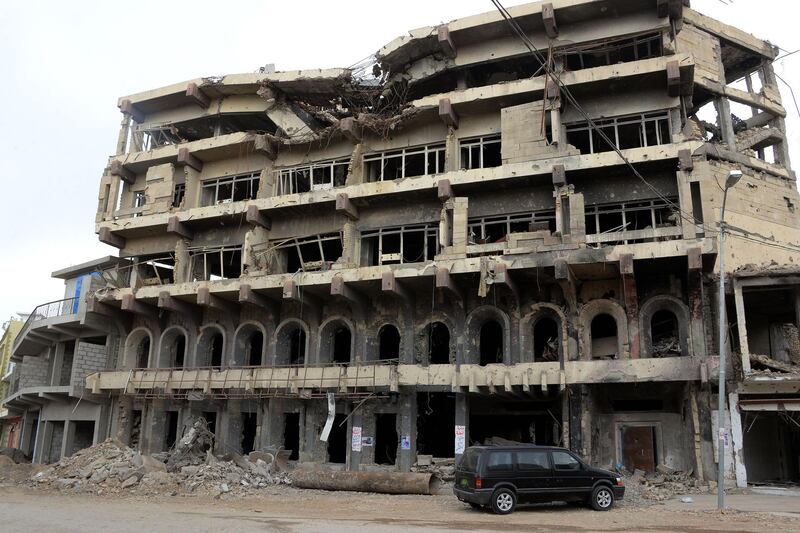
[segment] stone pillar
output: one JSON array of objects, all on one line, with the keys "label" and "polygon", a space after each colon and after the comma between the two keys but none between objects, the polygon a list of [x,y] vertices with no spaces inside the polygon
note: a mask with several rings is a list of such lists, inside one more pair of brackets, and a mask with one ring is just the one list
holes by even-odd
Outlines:
[{"label": "stone pillar", "polygon": [[457,392],[455,398],[455,422],[454,435],[456,450],[455,456],[456,464],[464,453],[459,453],[458,449],[460,437],[460,431],[463,427],[464,448],[469,447],[469,399],[466,393]]},{"label": "stone pillar", "polygon": [[417,420],[416,395],[413,391],[409,393],[401,393],[399,417],[400,421],[400,448],[397,463],[398,469],[403,472],[409,472],[412,464],[416,461],[416,434]]},{"label": "stone pillar", "polygon": [[222,430],[219,435],[223,438],[219,439],[221,446],[220,452],[229,452],[242,453],[241,443],[243,423],[242,425],[241,405],[241,401],[229,399],[225,405],[223,425]]},{"label": "stone pillar", "polygon": [[75,423],[69,420],[64,420],[64,430],[63,432],[60,458],[64,458],[69,456],[74,442],[75,428]]},{"label": "stone pillar", "polygon": [[151,404],[147,406],[145,419],[142,423],[143,427],[140,448],[146,455],[163,451],[165,438],[166,438],[167,405],[165,400],[153,400]]},{"label": "stone pillar", "polygon": [[[623,339],[628,342],[630,355],[631,359],[638,359],[640,356],[640,328],[639,317],[638,296],[633,263],[633,254],[624,254],[620,256],[620,271],[622,279],[625,308],[627,317],[629,334],[629,339]],[[622,353],[619,357],[623,357]]]},{"label": "stone pillar", "polygon": [[351,425],[350,460],[349,469],[353,471],[358,471],[360,467],[362,453],[361,442],[354,441],[353,436],[354,434],[363,435],[363,417],[362,410],[360,409],[352,414],[350,421],[351,421]]}]

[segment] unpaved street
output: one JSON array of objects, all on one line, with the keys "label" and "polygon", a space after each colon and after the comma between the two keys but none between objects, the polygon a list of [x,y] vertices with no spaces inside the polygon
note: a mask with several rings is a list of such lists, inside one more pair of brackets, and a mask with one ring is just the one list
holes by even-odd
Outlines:
[{"label": "unpaved street", "polygon": [[226,495],[219,499],[198,496],[116,497],[84,494],[66,495],[52,491],[36,491],[10,485],[0,486],[0,513],[3,532],[49,531],[85,533],[93,531],[138,532],[146,531],[150,533],[183,531],[202,532],[296,532],[473,531],[588,531],[685,532],[696,533],[725,531],[772,532],[800,530],[800,497],[730,496],[731,505],[748,504],[757,508],[782,514],[731,511],[722,516],[703,508],[713,509],[713,497],[704,497],[688,505],[675,501],[642,509],[624,505],[610,512],[601,513],[558,505],[525,507],[510,516],[502,517],[470,509],[448,496],[392,496],[372,494],[307,491],[286,487],[271,488],[257,497],[239,498]]}]

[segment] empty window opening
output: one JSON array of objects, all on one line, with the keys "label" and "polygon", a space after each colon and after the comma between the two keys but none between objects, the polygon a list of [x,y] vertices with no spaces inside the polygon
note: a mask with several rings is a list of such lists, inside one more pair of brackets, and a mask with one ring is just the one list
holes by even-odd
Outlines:
[{"label": "empty window opening", "polygon": [[450,333],[448,327],[441,322],[433,322],[426,327],[426,334],[428,345],[429,364],[450,364]]},{"label": "empty window opening", "polygon": [[341,233],[331,233],[299,238],[288,239],[272,247],[267,253],[276,253],[275,258],[278,263],[275,270],[286,273],[294,273],[300,271],[310,271],[327,270],[342,256],[343,248]]},{"label": "empty window opening", "polygon": [[347,456],[348,434],[348,425],[346,421],[346,415],[336,413],[332,429],[329,435],[327,448],[328,454],[328,462],[333,463],[342,464],[346,463]]},{"label": "empty window opening", "polygon": [[454,457],[455,398],[454,394],[446,393],[425,393],[417,393],[417,436],[416,441],[417,453],[442,458]]},{"label": "empty window opening", "polygon": [[[63,353],[58,381],[58,385],[65,386],[70,385],[74,360],[75,342],[73,341],[69,341],[64,343]],[[148,342],[146,353],[149,352],[149,338],[147,338]]]},{"label": "empty window opening", "polygon": [[[671,129],[668,111],[656,112],[593,120],[594,128],[590,126],[588,122],[573,123],[566,126],[567,142],[579,149],[582,154],[591,154],[612,151],[616,148],[621,149],[637,148],[671,143]],[[607,136],[611,144],[599,134],[600,130]]]},{"label": "empty window opening", "polygon": [[591,334],[592,358],[615,358],[619,355],[618,350],[617,325],[616,321],[610,314],[599,314],[591,321]]},{"label": "empty window opening", "polygon": [[638,469],[648,473],[654,472],[656,465],[660,463],[657,456],[656,443],[656,428],[653,426],[635,426],[633,427],[624,427],[620,429],[621,434],[622,446],[623,463],[627,470],[633,472]]},{"label": "empty window opening", "polygon": [[151,344],[149,336],[145,336],[141,340],[137,346],[136,353],[136,368],[147,368],[149,363],[150,346]]},{"label": "empty window opening", "polygon": [[249,337],[247,347],[246,360],[246,364],[250,366],[258,366],[262,365],[263,361],[262,357],[263,353],[263,344],[264,338],[262,332],[259,330],[255,330]]},{"label": "empty window opening", "polygon": [[173,254],[163,253],[154,255],[144,256],[133,258],[133,264],[129,267],[122,267],[125,269],[118,269],[108,270],[103,273],[103,278],[115,287],[126,287],[130,286],[130,279],[131,273],[135,273],[136,285],[152,286],[175,283],[174,271],[175,261]]},{"label": "empty window opening", "polygon": [[480,349],[479,354],[480,358],[479,365],[484,366],[490,364],[503,363],[503,329],[499,322],[491,319],[482,325],[480,331],[479,347]]},{"label": "empty window opening", "polygon": [[133,217],[141,216],[143,209],[146,204],[146,196],[145,191],[134,191],[133,193],[132,206],[135,211],[133,214]]},{"label": "empty window opening", "polygon": [[242,425],[241,440],[240,444],[242,450],[242,454],[248,454],[255,450],[255,441],[257,430],[257,413],[249,412],[241,412]]},{"label": "empty window opening", "polygon": [[387,324],[382,327],[379,332],[379,360],[399,360],[400,352],[400,334],[397,328],[393,325]]},{"label": "empty window opening", "polygon": [[497,167],[502,164],[501,153],[501,136],[498,134],[460,140],[460,166],[461,170]]},{"label": "empty window opening", "polygon": [[376,415],[375,456],[375,464],[392,465],[396,464],[398,441],[398,435],[396,426],[397,420],[396,414],[381,413]]},{"label": "empty window opening", "polygon": [[179,413],[176,411],[166,411],[166,424],[164,436],[164,450],[170,450],[174,447],[178,437],[178,429]]},{"label": "empty window opening", "polygon": [[690,186],[692,205],[692,215],[697,225],[697,230],[698,234],[704,235],[704,220],[702,206],[702,196],[699,182],[691,182]]},{"label": "empty window opening", "polygon": [[472,217],[468,219],[468,227],[470,244],[487,244],[507,241],[507,234],[514,233],[536,231],[545,228],[552,232],[556,231],[555,210],[540,210],[540,211],[510,214],[486,217]]},{"label": "empty window opening", "polygon": [[744,411],[742,425],[744,429],[743,442],[743,451],[748,483],[800,483],[800,458],[797,452],[800,447],[800,417],[796,412],[788,411],[770,411],[762,412]]},{"label": "empty window opening", "polygon": [[508,440],[520,443],[527,443],[546,446],[560,446],[562,437],[560,401],[545,402],[527,401],[501,401],[494,399],[470,398],[469,435],[468,433],[469,444],[501,444]]},{"label": "empty window opening", "polygon": [[350,330],[345,326],[338,326],[333,333],[333,341],[332,346],[333,350],[332,357],[333,362],[338,363],[349,363],[351,360],[351,340],[352,336]]},{"label": "empty window opening", "polygon": [[663,56],[663,50],[662,35],[658,33],[641,35],[637,37],[608,40],[601,44],[587,44],[556,51],[556,56],[565,56],[565,63],[567,70],[573,71],[634,61]]},{"label": "empty window opening", "polygon": [[659,310],[651,317],[651,325],[652,352],[654,357],[661,357],[681,355],[681,347],[680,342],[678,320],[675,314],[668,310]]},{"label": "empty window opening", "polygon": [[370,182],[390,180],[415,176],[436,174],[444,172],[445,154],[445,144],[440,144],[393,150],[371,154],[364,157],[365,172],[366,180]]},{"label": "empty window opening", "polygon": [[298,328],[290,334],[289,345],[289,363],[293,365],[304,365],[306,341],[306,335],[304,330]]},{"label": "empty window opening", "polygon": [[65,428],[65,421],[54,421],[52,422],[45,422],[51,425],[50,443],[48,443],[46,448],[47,452],[44,462],[49,463],[53,463],[61,460],[63,439]]},{"label": "empty window opening", "polygon": [[218,332],[212,336],[210,344],[210,365],[213,367],[222,367],[223,343],[223,335]]},{"label": "empty window opening", "polygon": [[300,413],[284,413],[283,449],[290,451],[289,460],[298,460],[299,456],[300,434]]},{"label": "empty window opening", "polygon": [[129,446],[133,449],[137,451],[140,441],[142,426],[142,411],[137,409],[131,412],[131,424],[130,428]]},{"label": "empty window opening", "polygon": [[557,321],[550,317],[542,317],[535,321],[533,329],[534,361],[555,361],[559,360],[561,332]]},{"label": "empty window opening", "polygon": [[439,245],[438,224],[423,224],[425,225],[403,226],[362,232],[362,244],[365,266],[427,262],[432,260],[438,252]]},{"label": "empty window opening", "polygon": [[73,425],[74,433],[71,448],[67,452],[70,456],[78,451],[92,446],[94,438],[94,429],[95,425],[94,421],[77,421],[71,422]]},{"label": "empty window opening", "polygon": [[167,353],[162,353],[160,359],[160,364],[169,368],[183,368],[185,363],[186,341],[186,336],[179,329],[174,329],[167,332],[162,338],[162,349]]},{"label": "empty window opening", "polygon": [[300,165],[289,168],[280,169],[275,172],[276,178],[276,195],[282,195],[308,192],[312,190],[325,190],[345,186],[348,170],[350,163],[350,158],[344,158],[335,160],[316,162],[305,165]]},{"label": "empty window opening", "polygon": [[585,217],[587,241],[594,243],[633,244],[637,243],[669,240],[682,238],[681,219],[672,206],[678,203],[678,197],[667,197],[663,199],[652,199],[610,204],[594,204],[585,207]]},{"label": "empty window opening", "polygon": [[222,332],[214,327],[209,327],[202,332],[197,343],[197,365],[201,367],[208,366],[217,367],[221,367],[222,363],[224,348],[224,338]]},{"label": "empty window opening", "polygon": [[239,278],[242,272],[242,246],[222,246],[220,247],[203,247],[190,249],[191,263],[191,280],[196,281],[208,281]]},{"label": "empty window opening", "polygon": [[185,196],[186,191],[186,187],[185,183],[179,183],[175,185],[173,195],[172,207],[176,208],[180,208],[182,206]]},{"label": "empty window opening", "polygon": [[260,178],[260,172],[253,172],[244,174],[204,181],[202,184],[201,197],[202,205],[205,206],[255,199],[257,196]]}]

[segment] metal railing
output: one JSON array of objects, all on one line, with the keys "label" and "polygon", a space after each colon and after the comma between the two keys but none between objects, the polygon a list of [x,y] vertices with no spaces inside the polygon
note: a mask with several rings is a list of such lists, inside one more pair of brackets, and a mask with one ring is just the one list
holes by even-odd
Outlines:
[{"label": "metal railing", "polygon": [[64,299],[50,302],[37,306],[28,317],[25,323],[14,341],[14,350],[20,344],[35,322],[54,317],[77,314],[80,301],[78,297]]},{"label": "metal railing", "polygon": [[320,398],[333,391],[339,396],[351,398],[387,395],[392,387],[387,385],[385,379],[379,380],[381,369],[390,368],[382,373],[387,375],[396,374],[397,359],[389,360],[363,361],[348,363],[321,363],[308,366],[302,365],[160,368],[139,368],[130,370],[122,394],[151,399],[236,399],[277,397],[290,398]]}]

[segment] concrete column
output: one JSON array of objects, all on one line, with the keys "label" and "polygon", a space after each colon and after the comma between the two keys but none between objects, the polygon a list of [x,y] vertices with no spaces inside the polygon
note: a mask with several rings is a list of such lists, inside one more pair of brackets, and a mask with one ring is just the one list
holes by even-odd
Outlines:
[{"label": "concrete column", "polygon": [[75,428],[75,423],[69,420],[64,420],[64,429],[62,437],[62,441],[60,458],[64,458],[69,456],[74,442]]},{"label": "concrete column", "polygon": [[241,447],[242,429],[241,401],[229,399],[225,405],[222,431],[220,433],[221,439],[219,439],[222,449],[219,451],[241,453],[242,451]]},{"label": "concrete column", "polygon": [[466,249],[468,242],[468,213],[469,199],[466,197],[453,198],[453,207],[452,228],[450,228],[452,233],[452,251],[449,253],[458,254],[466,254]]},{"label": "concrete column", "polygon": [[167,410],[167,405],[165,400],[154,400],[146,407],[146,414],[141,434],[141,449],[144,453],[149,454],[155,453],[163,451],[166,434]]},{"label": "concrete column", "polygon": [[347,219],[342,228],[342,240],[343,248],[341,262],[347,265],[357,266],[360,261],[360,233],[358,230],[356,222],[351,220]]},{"label": "concrete column", "polygon": [[358,444],[358,449],[353,449],[353,443],[352,435],[357,427],[361,430],[361,435],[364,435],[363,430],[363,417],[362,410],[360,409],[352,415],[350,420],[351,424],[351,431],[350,433],[351,437],[349,459],[349,469],[352,471],[358,471],[360,467],[362,453],[360,441]]},{"label": "concrete column", "polygon": [[120,130],[118,136],[116,151],[116,155],[121,155],[127,152],[127,147],[128,139],[130,132],[131,117],[129,114],[123,113],[123,117],[120,126]]},{"label": "concrete column", "polygon": [[699,268],[690,268],[687,276],[688,292],[688,300],[690,316],[690,322],[688,326],[690,336],[689,342],[693,357],[705,359],[706,353],[706,347],[705,324],[703,318],[703,302],[704,294],[703,287],[702,270]]},{"label": "concrete column", "polygon": [[622,273],[622,279],[625,307],[628,323],[629,339],[625,339],[629,344],[630,357],[637,360],[640,356],[640,330],[639,315],[638,296],[636,282],[633,270],[633,259],[628,255],[630,263],[623,256],[620,260],[620,269]]},{"label": "concrete column", "polygon": [[185,174],[185,182],[186,190],[182,209],[187,210],[201,205],[201,194],[200,173],[187,165],[182,168]]},{"label": "concrete column", "polygon": [[403,472],[409,472],[412,464],[416,461],[416,429],[417,423],[416,393],[411,392],[409,393],[402,393],[400,397],[400,409],[399,414],[400,424],[400,439],[401,443],[397,461],[398,469]]},{"label": "concrete column", "polygon": [[[690,182],[690,176],[687,172],[681,171],[676,171],[676,180],[680,207],[684,212],[693,213],[693,206]],[[697,225],[693,224],[686,220],[681,220],[682,234],[684,239],[695,239],[697,236]]]},{"label": "concrete column", "polygon": [[125,396],[120,396],[117,401],[117,427],[116,438],[126,445],[130,445],[130,439],[132,427],[133,407],[133,402],[132,398]]},{"label": "concrete column", "polygon": [[720,97],[715,100],[715,106],[718,116],[718,122],[722,135],[723,142],[727,144],[728,148],[733,151],[736,151],[736,139],[733,126],[729,101],[727,98]]},{"label": "concrete column", "polygon": [[354,145],[354,146],[351,158],[351,163],[346,181],[346,185],[348,186],[360,184],[364,182],[364,167],[363,160],[364,146],[361,142]]},{"label": "concrete column", "polygon": [[49,444],[52,438],[53,429],[52,422],[44,421],[40,420],[35,445],[33,459],[33,463],[42,463],[45,458],[45,449]]},{"label": "concrete column", "polygon": [[[737,328],[739,339],[742,369],[745,375],[751,372],[749,345],[747,333],[746,317],[743,296],[742,287],[735,279],[733,280],[737,322]],[[720,347],[717,348],[719,352]]]},{"label": "concrete column", "polygon": [[63,364],[64,348],[64,343],[59,342],[53,347],[49,348],[49,351],[52,356],[52,363],[50,369],[50,386],[60,386],[60,381],[61,369]]},{"label": "concrete column", "polygon": [[729,407],[731,426],[731,434],[730,439],[731,453],[733,460],[733,466],[737,487],[742,488],[747,488],[747,475],[744,457],[743,440],[743,433],[741,417],[738,402],[738,393],[729,393]]},{"label": "concrete column", "polygon": [[458,139],[456,137],[455,130],[451,125],[448,129],[448,133],[446,137],[445,146],[445,167],[444,172],[451,172],[459,170],[460,159]]},{"label": "concrete column", "polygon": [[[457,436],[461,425],[464,429],[464,444],[465,448],[469,446],[469,403],[468,394],[457,392],[455,398],[455,418],[454,439],[456,439],[456,446],[458,446],[458,441]],[[463,454],[461,453],[455,453],[455,461],[458,462]]]}]

